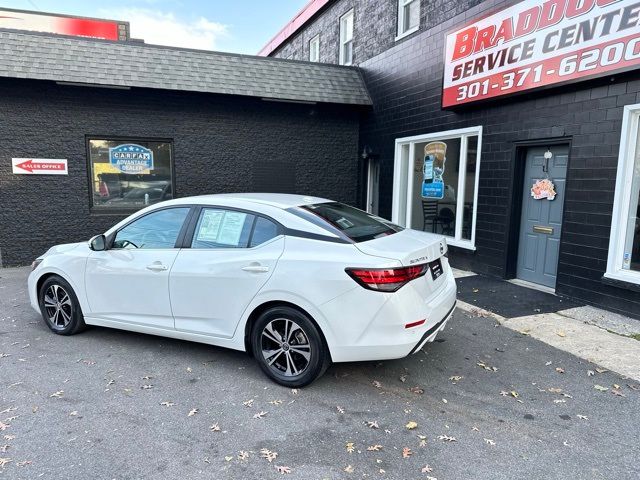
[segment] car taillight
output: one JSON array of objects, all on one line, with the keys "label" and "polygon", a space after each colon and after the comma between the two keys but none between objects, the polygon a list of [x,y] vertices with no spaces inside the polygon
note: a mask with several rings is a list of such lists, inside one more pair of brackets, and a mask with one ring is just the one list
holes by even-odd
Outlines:
[{"label": "car taillight", "polygon": [[370,269],[348,268],[344,271],[358,283],[365,288],[372,290],[383,292],[395,292],[410,281],[422,276],[426,273],[428,266],[427,264],[395,268],[378,268]]}]

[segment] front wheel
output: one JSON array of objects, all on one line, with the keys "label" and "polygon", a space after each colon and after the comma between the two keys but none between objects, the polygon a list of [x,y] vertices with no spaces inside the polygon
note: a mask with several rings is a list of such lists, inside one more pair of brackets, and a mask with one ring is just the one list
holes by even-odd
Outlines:
[{"label": "front wheel", "polygon": [[39,292],[39,304],[43,319],[48,327],[55,333],[61,335],[72,335],[86,328],[82,312],[75,293],[69,283],[57,275],[54,275],[47,278],[43,283]]},{"label": "front wheel", "polygon": [[303,313],[291,307],[276,307],[263,312],[253,326],[251,336],[251,344],[254,356],[267,376],[281,385],[293,388],[302,387],[309,384],[322,375],[330,363],[330,359],[327,347],[316,325]]}]

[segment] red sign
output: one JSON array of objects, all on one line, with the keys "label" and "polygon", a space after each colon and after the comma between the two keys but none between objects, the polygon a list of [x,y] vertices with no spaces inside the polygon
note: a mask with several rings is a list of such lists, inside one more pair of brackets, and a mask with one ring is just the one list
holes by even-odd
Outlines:
[{"label": "red sign", "polygon": [[557,84],[597,77],[640,67],[640,0],[525,0],[447,35],[442,104],[445,108]]},{"label": "red sign", "polygon": [[40,159],[18,158],[12,158],[12,170],[14,174],[49,175],[68,175],[67,159]]},{"label": "red sign", "polygon": [[126,22],[119,22],[110,20],[70,17],[61,15],[19,11],[6,9],[0,9],[0,28],[14,29],[70,35],[111,40],[125,40],[128,31]]}]

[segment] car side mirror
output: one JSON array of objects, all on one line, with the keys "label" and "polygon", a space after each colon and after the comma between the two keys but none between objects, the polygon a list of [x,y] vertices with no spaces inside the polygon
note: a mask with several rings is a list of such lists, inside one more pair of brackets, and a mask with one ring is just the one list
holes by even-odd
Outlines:
[{"label": "car side mirror", "polygon": [[103,251],[107,249],[106,246],[106,240],[105,235],[101,234],[100,234],[93,237],[89,240],[89,248],[94,251]]}]

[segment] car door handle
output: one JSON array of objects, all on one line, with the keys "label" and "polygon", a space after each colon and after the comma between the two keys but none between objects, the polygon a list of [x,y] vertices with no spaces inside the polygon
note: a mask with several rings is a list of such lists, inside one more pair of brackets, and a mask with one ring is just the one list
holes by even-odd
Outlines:
[{"label": "car door handle", "polygon": [[146,268],[149,270],[159,272],[168,270],[168,267],[160,263],[155,263],[148,265]]},{"label": "car door handle", "polygon": [[265,273],[269,271],[269,267],[268,266],[254,265],[251,265],[243,267],[242,268],[243,271],[258,273]]}]

